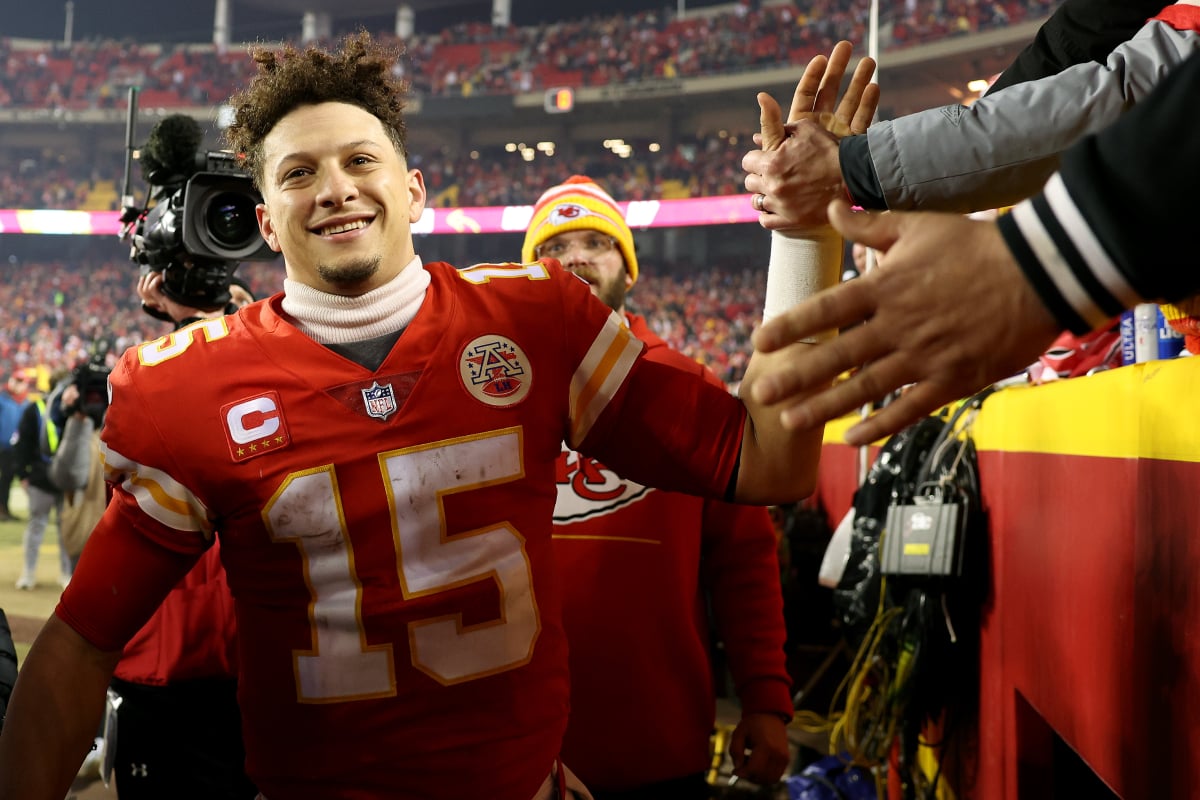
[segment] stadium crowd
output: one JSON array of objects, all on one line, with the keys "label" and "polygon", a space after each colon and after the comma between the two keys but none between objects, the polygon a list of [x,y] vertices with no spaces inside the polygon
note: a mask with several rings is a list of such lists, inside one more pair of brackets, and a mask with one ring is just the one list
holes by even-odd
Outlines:
[{"label": "stadium crowd", "polygon": [[[11,260],[0,264],[0,306],[8,310],[0,322],[0,376],[20,370],[35,369],[41,389],[48,389],[51,374],[70,369],[87,359],[90,344],[101,337],[112,342],[114,357],[133,344],[170,333],[170,326],[143,313],[134,290],[137,266],[122,260],[30,263]],[[628,301],[631,310],[646,317],[653,330],[675,348],[712,369],[730,386],[740,382],[751,347],[748,340],[763,306],[764,272],[735,264],[722,264],[702,270],[650,263]],[[278,292],[283,279],[279,262],[244,262],[237,271],[259,298]]]},{"label": "stadium crowd", "polygon": [[[793,3],[761,4],[745,0],[720,13],[677,17],[671,9],[552,22],[523,27],[465,22],[435,33],[416,34],[403,43],[407,53],[400,67],[416,92],[440,97],[536,92],[551,86],[598,86],[655,79],[693,77],[804,63],[840,39],[865,42],[868,4],[859,0],[814,0],[802,8]],[[252,62],[241,47],[222,49],[209,44],[166,45],[125,40],[80,41],[64,47],[61,43],[0,38],[0,107],[62,109],[112,108],[124,106],[126,87],[140,86],[143,107],[207,107],[223,102],[252,71]],[[903,47],[1043,17],[1054,6],[1053,0],[908,0],[886,6],[881,24],[883,47]]]},{"label": "stadium crowd", "polygon": [[[112,343],[113,358],[131,345],[170,333],[170,326],[143,313],[135,288],[138,267],[127,261],[116,260],[27,262],[12,258],[0,263],[0,307],[7,309],[0,322],[0,376],[20,370],[36,370],[38,389],[50,389],[50,376],[86,361],[92,343],[100,338]],[[249,282],[258,296],[266,296],[282,284],[278,265],[273,262],[242,263],[238,273]]]},{"label": "stadium crowd", "polygon": [[749,131],[694,137],[652,152],[647,141],[634,144],[634,153],[626,159],[598,146],[594,152],[545,157],[540,153],[528,162],[517,152],[507,152],[500,148],[456,158],[444,153],[426,157],[414,157],[413,166],[423,169],[432,205],[439,207],[460,207],[533,204],[545,186],[557,182],[563,175],[584,174],[595,178],[618,202],[723,195],[743,192],[740,162],[747,149],[753,148]]},{"label": "stadium crowd", "polygon": [[645,317],[651,329],[674,349],[710,368],[727,385],[734,387],[742,380],[751,350],[750,336],[762,315],[766,278],[765,267],[751,268],[735,263],[725,263],[700,269],[693,265],[664,265],[646,270],[629,296],[627,304],[631,312]]},{"label": "stadium crowd", "polygon": [[[677,17],[672,9],[507,27],[464,22],[434,33],[418,33],[406,41],[402,66],[416,93],[435,96],[521,93],[562,85],[592,86],[709,75],[803,63],[838,40],[865,41],[867,5],[859,0],[816,0],[802,9],[793,3],[762,4],[745,0],[722,12]],[[129,41],[82,41],[70,44],[0,38],[0,107],[38,109],[121,108],[129,86],[139,86],[142,108],[204,108],[223,102],[253,67],[243,47],[222,50],[210,44],[167,45]],[[422,162],[433,204],[444,207],[531,204],[543,187],[570,173],[594,176],[620,201],[713,195],[741,191],[741,162],[749,132],[720,136],[705,132],[650,153],[649,142],[638,142],[630,159],[606,151],[526,160],[520,152],[433,153]],[[116,207],[116,180],[122,173],[120,159],[0,149],[0,208],[112,210]],[[884,47],[904,47],[1044,16],[1054,0],[909,0],[884,8]]]},{"label": "stadium crowd", "polygon": [[0,208],[43,209],[116,210],[117,183],[123,172],[123,164],[116,158],[85,159],[79,154],[40,152],[15,153],[9,151],[0,153]]},{"label": "stadium crowd", "polygon": [[[751,144],[749,131],[724,135],[696,136],[652,153],[649,142],[634,143],[634,154],[625,159],[597,145],[595,152],[548,156],[540,152],[529,162],[518,151],[510,152],[500,147],[457,156],[446,153],[414,155],[412,165],[423,170],[433,207],[515,205],[533,204],[542,188],[572,173],[593,176],[619,201],[723,195],[742,192],[740,160]],[[28,153],[8,158],[0,151],[0,208],[114,210],[118,208],[118,180],[124,171],[119,159],[85,161],[79,155]],[[135,185],[140,186],[141,178],[135,175]]]}]

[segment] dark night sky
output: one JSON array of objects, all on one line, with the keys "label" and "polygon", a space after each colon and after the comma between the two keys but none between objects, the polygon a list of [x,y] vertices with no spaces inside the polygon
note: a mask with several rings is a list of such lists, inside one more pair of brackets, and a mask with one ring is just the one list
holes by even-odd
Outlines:
[{"label": "dark night sky", "polygon": [[[130,37],[140,41],[166,41],[211,42],[215,3],[211,0],[74,0],[73,39]],[[516,25],[530,25],[546,20],[576,18],[596,13],[627,12],[652,8],[675,7],[677,0],[512,0],[512,19]],[[66,13],[64,0],[50,0],[46,3],[13,0],[0,18],[0,36],[43,39],[60,39],[64,36]],[[233,0],[233,39],[239,42],[299,35],[300,18],[263,9]],[[421,10],[416,13],[417,33],[435,31],[462,19],[484,21],[490,20],[491,3],[486,0],[470,1],[446,8]],[[334,19],[335,35],[359,27],[390,30],[394,24],[394,12],[386,15],[353,19]],[[688,8],[714,5],[722,0],[686,0]],[[313,6],[337,7],[328,0],[314,0]]]}]

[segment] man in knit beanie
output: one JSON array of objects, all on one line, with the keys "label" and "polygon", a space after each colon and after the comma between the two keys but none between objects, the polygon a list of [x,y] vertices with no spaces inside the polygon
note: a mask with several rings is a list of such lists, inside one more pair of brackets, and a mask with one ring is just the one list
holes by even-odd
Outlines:
[{"label": "man in knit beanie", "polygon": [[[738,774],[764,786],[777,782],[788,761],[786,725],[793,712],[784,649],[785,634],[775,534],[766,510],[645,488],[564,445],[556,473],[560,476],[554,515],[554,555],[562,580],[563,620],[569,645],[571,685],[570,716],[561,755],[599,800],[700,800],[709,796],[710,737],[715,721],[714,679],[706,602],[710,600],[743,712],[729,747]],[[647,345],[648,357],[671,364],[721,385],[714,373],[672,349],[651,331],[643,317],[625,311],[626,293],[639,275],[632,235],[615,201],[590,178],[575,176],[545,192],[538,201],[523,245],[522,260],[553,259],[591,284],[593,293],[623,318],[630,331]]]},{"label": "man in knit beanie", "polygon": [[560,185],[547,190],[538,200],[526,234],[522,250],[522,262],[529,262],[543,258],[553,258],[589,283],[594,294],[611,308],[623,314],[626,294],[638,278],[638,265],[632,233],[619,207],[612,197],[591,179],[576,174]]}]

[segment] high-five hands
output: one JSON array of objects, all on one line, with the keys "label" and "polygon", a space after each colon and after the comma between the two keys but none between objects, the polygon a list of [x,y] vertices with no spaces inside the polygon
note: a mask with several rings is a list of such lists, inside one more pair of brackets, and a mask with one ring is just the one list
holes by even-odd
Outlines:
[{"label": "high-five hands", "polygon": [[[953,214],[888,212],[882,213],[853,212],[844,200],[831,203],[827,211],[834,228],[847,238],[883,252],[878,269],[821,292],[777,315],[753,334],[755,349],[768,354],[828,328],[842,328],[844,333],[827,342],[789,350],[789,361],[758,379],[752,389],[756,401],[778,407],[785,428],[799,429],[821,424],[907,386],[899,398],[847,431],[846,442],[861,446],[898,431],[949,402],[966,397],[994,382],[1013,375],[1031,365],[1060,332],[1060,327],[1021,272],[993,222],[978,222]],[[831,386],[831,380],[857,367],[854,375]]]},{"label": "high-five hands", "polygon": [[755,206],[760,212],[760,225],[771,230],[827,225],[826,208],[830,200],[845,194],[838,158],[838,142],[843,136],[864,133],[874,117],[879,101],[879,87],[871,82],[876,65],[870,57],[859,60],[840,104],[836,97],[854,48],[849,41],[840,41],[828,57],[819,54],[810,61],[796,86],[786,124],[778,103],[767,93],[758,93],[760,109],[760,133],[753,137],[761,149],[749,152],[742,160],[746,189],[756,195]]}]

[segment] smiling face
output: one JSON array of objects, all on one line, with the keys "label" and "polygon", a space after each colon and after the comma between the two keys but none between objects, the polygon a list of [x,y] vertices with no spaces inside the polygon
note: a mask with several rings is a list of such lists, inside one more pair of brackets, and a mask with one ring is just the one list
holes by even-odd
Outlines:
[{"label": "smiling face", "polygon": [[415,256],[410,226],[422,217],[426,194],[420,170],[410,170],[377,117],[359,107],[345,103],[329,102],[302,106],[281,118],[262,141],[262,191],[264,202],[257,207],[260,231],[272,249],[284,255],[288,277],[325,292],[348,296],[359,295],[383,285],[396,276]]}]

